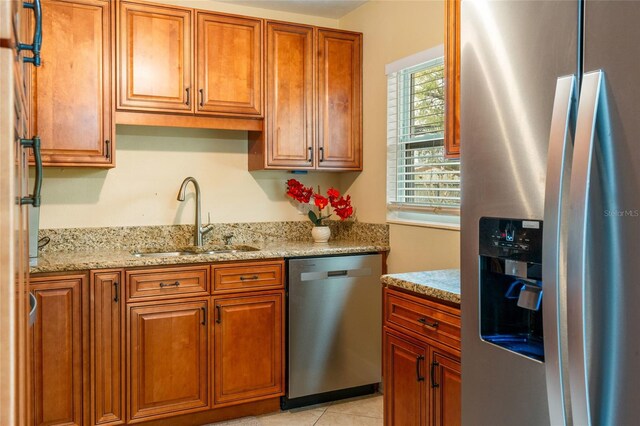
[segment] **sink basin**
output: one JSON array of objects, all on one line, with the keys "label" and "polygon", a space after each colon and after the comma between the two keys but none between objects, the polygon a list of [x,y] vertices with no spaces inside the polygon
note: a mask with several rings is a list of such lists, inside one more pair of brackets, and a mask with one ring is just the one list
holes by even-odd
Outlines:
[{"label": "sink basin", "polygon": [[187,255],[191,255],[195,254],[194,252],[184,251],[172,251],[168,252],[135,252],[132,254],[136,257],[174,257]]},{"label": "sink basin", "polygon": [[195,249],[180,250],[174,251],[144,251],[134,252],[132,256],[139,257],[176,257],[181,256],[204,255],[222,254],[244,252],[257,251],[260,249],[250,246],[221,246],[217,247],[210,247],[197,250]]}]

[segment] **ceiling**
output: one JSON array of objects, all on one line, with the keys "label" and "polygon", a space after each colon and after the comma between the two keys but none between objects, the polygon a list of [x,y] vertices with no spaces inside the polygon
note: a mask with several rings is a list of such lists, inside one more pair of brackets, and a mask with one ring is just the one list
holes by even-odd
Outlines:
[{"label": "ceiling", "polygon": [[226,3],[230,3],[253,7],[282,11],[300,14],[324,17],[336,19],[340,18],[366,2],[368,0],[218,0]]}]

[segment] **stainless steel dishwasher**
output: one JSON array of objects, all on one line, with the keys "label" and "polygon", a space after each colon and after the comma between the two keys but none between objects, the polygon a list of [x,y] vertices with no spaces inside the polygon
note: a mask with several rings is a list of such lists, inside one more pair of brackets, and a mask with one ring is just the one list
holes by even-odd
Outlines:
[{"label": "stainless steel dishwasher", "polygon": [[382,259],[380,254],[324,257],[292,259],[288,261],[288,390],[282,404],[284,409],[373,392],[381,380],[381,290],[380,279],[382,267]]}]

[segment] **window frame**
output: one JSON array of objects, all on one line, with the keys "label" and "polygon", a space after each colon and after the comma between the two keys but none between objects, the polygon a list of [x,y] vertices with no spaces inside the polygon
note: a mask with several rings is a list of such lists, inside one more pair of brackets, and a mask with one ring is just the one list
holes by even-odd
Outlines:
[{"label": "window frame", "polygon": [[[440,45],[399,60],[387,65],[386,72],[388,78],[387,88],[389,97],[390,77],[395,78],[396,89],[395,100],[387,99],[387,167],[386,174],[387,222],[450,229],[459,229],[460,207],[430,206],[397,201],[400,188],[398,168],[402,159],[400,146],[414,143],[437,141],[441,141],[443,152],[442,162],[456,160],[448,157],[446,152],[447,112],[446,104],[443,113],[443,130],[437,139],[430,135],[415,138],[411,136],[411,103],[413,99],[411,92],[413,85],[410,75],[440,63],[446,68],[446,58],[444,58],[444,46]],[[395,133],[392,147],[389,125],[391,121],[390,111],[395,107]],[[446,100],[446,69],[443,69],[444,87]],[[390,154],[392,150],[395,167],[391,167]],[[395,101],[395,105],[390,104]]]}]

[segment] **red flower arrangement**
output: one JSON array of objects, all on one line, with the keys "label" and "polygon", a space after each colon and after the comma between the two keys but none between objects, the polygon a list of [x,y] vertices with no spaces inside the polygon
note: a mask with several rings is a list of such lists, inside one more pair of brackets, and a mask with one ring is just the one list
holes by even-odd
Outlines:
[{"label": "red flower arrangement", "polygon": [[322,226],[322,220],[329,218],[331,213],[322,217],[322,210],[329,205],[333,208],[334,212],[342,221],[352,216],[354,211],[351,202],[350,196],[341,196],[339,191],[334,188],[328,188],[326,197],[318,193],[314,193],[312,187],[306,187],[301,183],[294,179],[287,180],[287,190],[286,195],[301,203],[309,203],[312,197],[316,207],[318,207],[318,215],[313,211],[309,211],[308,216],[315,226]]}]

